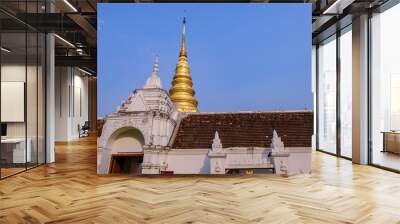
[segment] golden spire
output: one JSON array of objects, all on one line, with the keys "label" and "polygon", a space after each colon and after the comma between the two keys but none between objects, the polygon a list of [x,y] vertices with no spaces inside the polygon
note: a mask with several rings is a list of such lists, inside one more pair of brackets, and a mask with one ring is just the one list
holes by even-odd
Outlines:
[{"label": "golden spire", "polygon": [[182,36],[182,40],[180,54],[179,56],[187,56],[186,53],[185,40],[186,24],[186,20],[184,16],[183,21],[183,25]]},{"label": "golden spire", "polygon": [[187,60],[187,56],[185,42],[185,31],[186,21],[184,16],[183,23],[182,40],[178,63],[176,66],[175,74],[172,82],[172,86],[169,92],[172,102],[176,103],[180,112],[196,112],[198,111],[197,107],[198,103],[194,96],[195,96],[195,91],[193,90],[193,86],[192,79],[190,75],[190,70],[189,65]]}]

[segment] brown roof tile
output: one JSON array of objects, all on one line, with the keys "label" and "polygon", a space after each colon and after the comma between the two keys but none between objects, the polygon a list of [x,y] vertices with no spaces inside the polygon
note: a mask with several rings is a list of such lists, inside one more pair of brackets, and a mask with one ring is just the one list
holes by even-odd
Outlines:
[{"label": "brown roof tile", "polygon": [[265,147],[270,145],[273,130],[275,129],[282,140],[287,147],[311,147],[311,137],[313,133],[313,112],[305,111],[299,112],[250,112],[228,113],[196,113],[190,114],[182,120],[171,148],[181,149],[196,148],[210,148],[213,140],[215,131],[218,131],[222,144],[224,148],[231,147]]}]

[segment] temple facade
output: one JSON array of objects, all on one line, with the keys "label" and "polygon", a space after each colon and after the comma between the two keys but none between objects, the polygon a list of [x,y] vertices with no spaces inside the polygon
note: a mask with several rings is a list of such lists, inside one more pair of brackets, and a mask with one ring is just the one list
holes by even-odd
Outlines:
[{"label": "temple facade", "polygon": [[313,131],[313,113],[309,111],[247,112],[209,113],[198,112],[198,103],[196,99],[187,58],[185,38],[185,19],[183,25],[181,49],[171,88],[169,93],[163,89],[159,74],[159,60],[157,56],[151,74],[142,89],[137,89],[119,106],[115,112],[105,117],[101,133],[98,139],[98,165],[97,170],[98,174],[119,173],[167,175],[165,174],[232,174],[273,173],[284,176],[299,174],[309,174],[311,170],[311,139]]}]

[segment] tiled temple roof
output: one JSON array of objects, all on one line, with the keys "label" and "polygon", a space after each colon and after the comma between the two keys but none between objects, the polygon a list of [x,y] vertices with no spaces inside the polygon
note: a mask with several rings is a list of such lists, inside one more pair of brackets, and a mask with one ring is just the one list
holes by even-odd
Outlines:
[{"label": "tiled temple roof", "polygon": [[171,148],[181,149],[211,148],[212,141],[214,137],[215,131],[218,131],[222,144],[224,148],[231,147],[269,147],[271,142],[272,135],[274,128],[282,139],[286,147],[311,147],[311,139],[313,132],[313,112],[309,111],[290,111],[286,112],[249,112],[227,113],[196,113],[190,114],[181,121]]}]

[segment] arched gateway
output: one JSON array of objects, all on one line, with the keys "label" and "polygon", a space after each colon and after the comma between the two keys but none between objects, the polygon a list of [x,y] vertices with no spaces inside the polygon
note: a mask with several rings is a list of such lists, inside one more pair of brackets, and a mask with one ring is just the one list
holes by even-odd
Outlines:
[{"label": "arched gateway", "polygon": [[143,146],[166,146],[170,139],[176,124],[178,113],[177,109],[168,96],[167,92],[162,89],[160,80],[158,76],[158,59],[156,59],[152,74],[147,81],[143,88],[135,90],[122,105],[118,107],[116,111],[105,118],[102,133],[98,140],[98,165],[97,170],[99,174],[116,173],[140,173],[140,165],[143,159]]},{"label": "arched gateway", "polygon": [[137,129],[133,127],[124,127],[115,131],[110,137],[107,143],[107,147],[110,151],[111,155],[109,167],[109,173],[139,174],[141,173],[141,165],[143,161],[143,146],[145,142],[143,134]]}]

